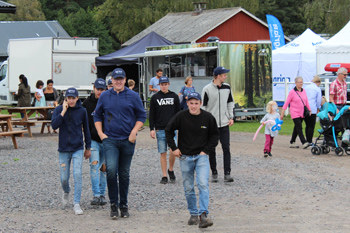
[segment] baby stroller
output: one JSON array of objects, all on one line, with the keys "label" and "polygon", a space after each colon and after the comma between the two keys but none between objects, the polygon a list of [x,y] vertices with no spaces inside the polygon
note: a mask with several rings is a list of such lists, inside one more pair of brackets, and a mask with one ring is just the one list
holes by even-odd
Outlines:
[{"label": "baby stroller", "polygon": [[[318,130],[320,134],[316,139],[314,145],[311,149],[311,153],[315,155],[320,155],[321,153],[326,154],[330,152],[333,148],[337,156],[342,156],[344,152],[350,156],[350,148],[346,143],[342,142],[342,135],[344,131],[350,128],[350,111],[348,111],[349,106],[343,107],[339,113],[335,115],[336,111],[336,106],[332,103],[325,103],[328,105],[317,115],[320,119],[320,124],[322,128]],[[339,132],[341,135],[338,136]]]}]

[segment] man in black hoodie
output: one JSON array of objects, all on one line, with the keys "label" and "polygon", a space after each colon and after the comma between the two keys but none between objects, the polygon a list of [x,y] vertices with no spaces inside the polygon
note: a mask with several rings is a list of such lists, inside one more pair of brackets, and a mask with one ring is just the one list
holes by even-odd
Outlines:
[{"label": "man in black hoodie", "polygon": [[93,200],[91,201],[91,205],[103,205],[107,204],[105,198],[106,182],[105,159],[102,142],[98,134],[94,124],[93,114],[97,104],[99,98],[102,92],[106,90],[106,83],[104,79],[98,78],[95,82],[93,88],[93,93],[84,101],[82,105],[86,108],[88,116],[89,122],[89,128],[91,136],[91,156],[89,160],[90,164],[90,173],[93,195]]},{"label": "man in black hoodie", "polygon": [[[158,151],[161,155],[160,160],[163,176],[160,182],[161,184],[165,184],[168,182],[167,171],[167,144],[165,136],[165,128],[170,120],[176,113],[180,111],[180,102],[177,94],[169,90],[170,83],[168,78],[163,76],[164,77],[160,77],[159,82],[160,90],[151,97],[150,106],[150,114],[149,118],[150,128],[150,135],[154,140],[157,136]],[[174,183],[176,179],[173,169],[175,161],[175,157],[171,151],[169,157],[169,167],[168,172],[171,183]]]}]

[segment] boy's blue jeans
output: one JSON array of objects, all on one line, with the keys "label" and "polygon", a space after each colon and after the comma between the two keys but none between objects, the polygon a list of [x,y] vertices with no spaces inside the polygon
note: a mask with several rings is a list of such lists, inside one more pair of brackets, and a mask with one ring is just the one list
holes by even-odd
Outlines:
[{"label": "boy's blue jeans", "polygon": [[[90,173],[92,188],[94,198],[95,197],[105,196],[106,184],[106,172],[99,171],[103,163],[105,163],[105,158],[104,151],[102,143],[96,142],[98,141],[91,140],[91,157],[89,158],[90,166]],[[97,164],[92,164],[95,163]]]},{"label": "boy's blue jeans", "polygon": [[[105,152],[107,172],[107,182],[109,198],[111,204],[115,203],[121,207],[127,207],[127,200],[130,180],[129,175],[131,163],[134,152],[135,147],[135,143],[131,143],[128,139],[123,140],[119,140],[107,138],[102,141]],[[118,177],[119,179],[119,185],[118,182]],[[119,199],[119,194],[120,196],[120,202]]]},{"label": "boy's blue jeans", "polygon": [[59,152],[60,174],[61,183],[63,190],[65,193],[69,193],[70,191],[69,179],[70,175],[70,168],[71,160],[73,160],[73,166],[74,188],[74,200],[73,204],[79,204],[80,202],[81,195],[82,191],[82,170],[83,154],[84,150],[77,150],[79,151],[71,152]]},{"label": "boy's blue jeans", "polygon": [[[186,198],[188,206],[188,210],[190,211],[190,215],[199,215],[204,212],[208,214],[209,213],[208,209],[209,201],[209,159],[208,155],[193,155],[195,156],[182,155],[180,158],[180,165],[183,178],[183,184]],[[194,173],[196,173],[196,178],[197,186],[199,190],[199,211],[197,205],[197,200],[194,188]]]}]

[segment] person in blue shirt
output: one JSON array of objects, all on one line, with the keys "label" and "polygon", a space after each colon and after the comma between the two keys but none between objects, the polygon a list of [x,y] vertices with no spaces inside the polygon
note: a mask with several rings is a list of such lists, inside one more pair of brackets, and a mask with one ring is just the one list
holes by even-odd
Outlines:
[{"label": "person in blue shirt", "polygon": [[312,143],[313,135],[316,122],[316,115],[321,107],[322,95],[321,90],[319,87],[320,83],[321,85],[321,80],[319,76],[317,75],[312,79],[312,83],[304,88],[306,92],[309,103],[311,110],[311,115],[310,117],[306,117],[305,120],[306,125],[305,132],[307,142],[311,145]]},{"label": "person in blue shirt", "polygon": [[[125,218],[129,217],[128,206],[129,175],[131,163],[135,147],[137,133],[144,123],[146,119],[146,113],[139,95],[125,86],[126,80],[126,75],[124,70],[120,68],[116,68],[112,73],[112,78],[113,88],[106,91],[101,94],[96,107],[94,115],[94,121],[97,132],[102,142],[105,153],[105,157],[107,170],[107,184],[111,210],[110,211],[110,217],[115,220],[119,215],[118,206],[120,210],[120,216]],[[102,129],[102,121],[104,126]]]},{"label": "person in blue shirt", "polygon": [[[82,169],[83,155],[87,160],[91,155],[91,138],[88,123],[88,118],[86,109],[82,107],[81,101],[78,96],[78,91],[74,88],[69,88],[66,92],[63,104],[55,108],[52,118],[51,125],[54,131],[59,128],[59,149],[58,147],[59,154],[60,172],[61,184],[64,192],[62,198],[62,206],[67,206],[69,199],[70,185],[69,187],[70,167],[71,161],[73,161],[74,193],[74,206],[73,210],[76,215],[82,215],[83,212],[80,206],[80,201],[82,189]],[[85,138],[85,153],[84,150],[84,140]],[[84,131],[84,137],[82,136]]]},{"label": "person in blue shirt", "polygon": [[149,85],[150,96],[151,95],[152,95],[158,92],[159,90],[160,92],[159,80],[161,76],[162,78],[163,72],[161,68],[158,68],[156,71],[156,76],[152,78],[151,79]]}]

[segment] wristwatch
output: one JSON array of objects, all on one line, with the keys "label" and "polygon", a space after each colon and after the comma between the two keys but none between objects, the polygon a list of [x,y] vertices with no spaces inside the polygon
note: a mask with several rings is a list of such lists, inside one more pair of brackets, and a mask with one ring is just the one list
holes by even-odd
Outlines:
[{"label": "wristwatch", "polygon": [[91,148],[86,148],[86,150],[91,150]]}]

